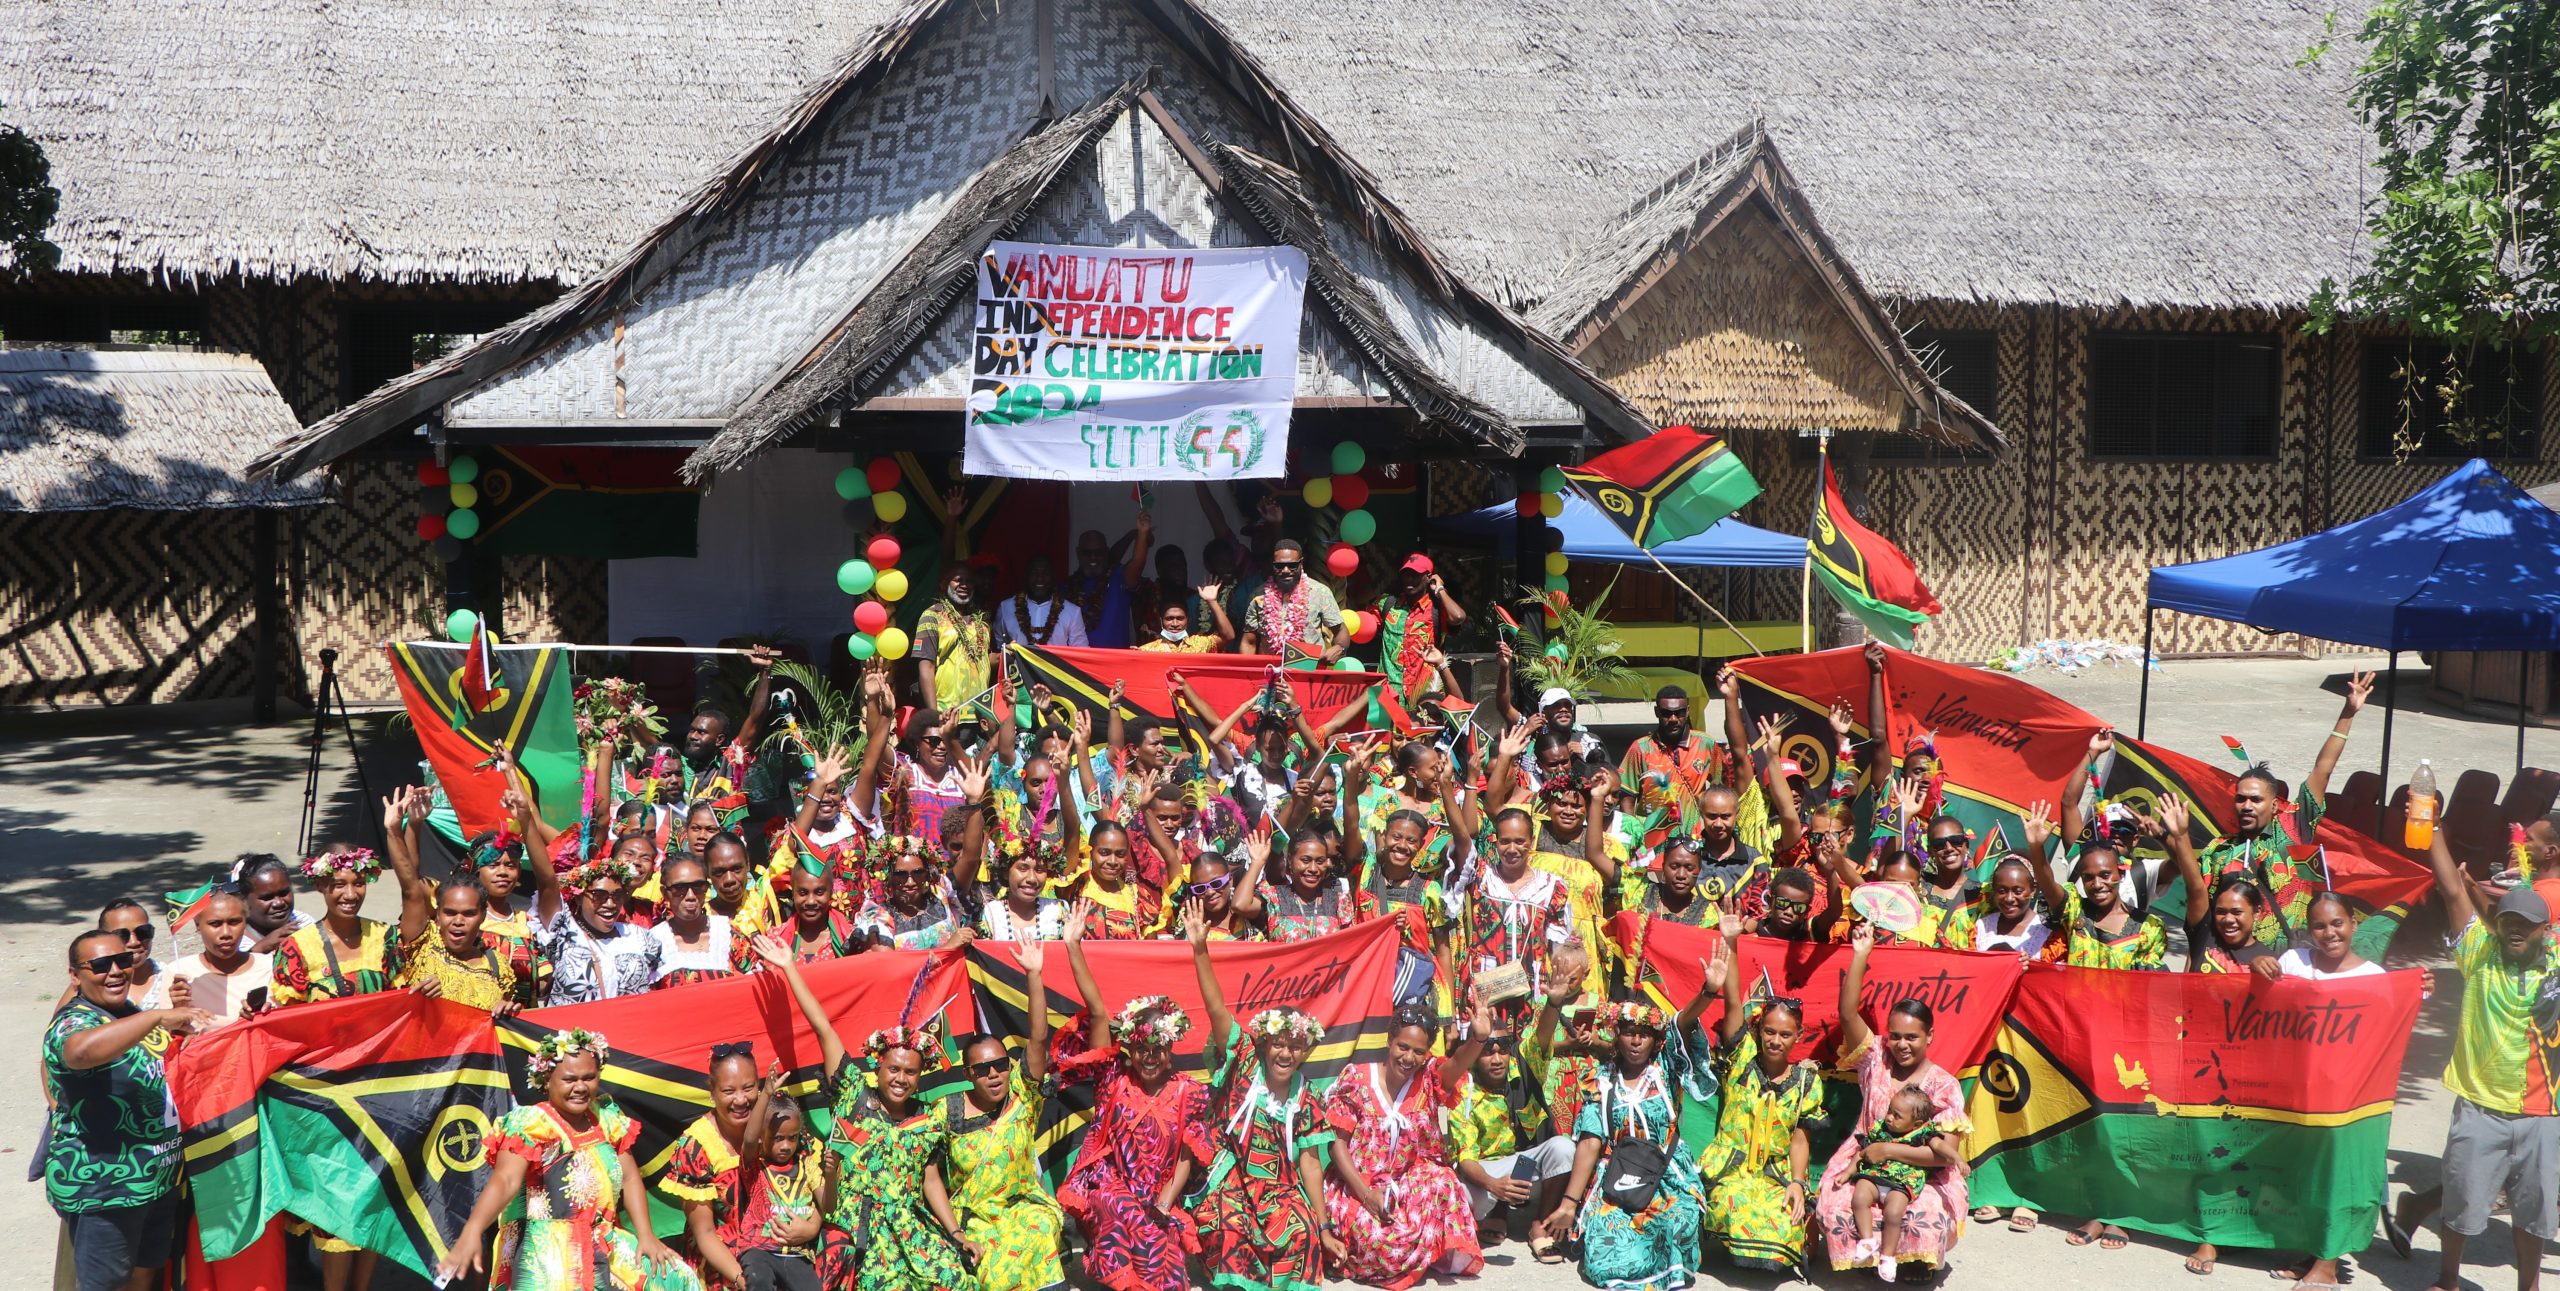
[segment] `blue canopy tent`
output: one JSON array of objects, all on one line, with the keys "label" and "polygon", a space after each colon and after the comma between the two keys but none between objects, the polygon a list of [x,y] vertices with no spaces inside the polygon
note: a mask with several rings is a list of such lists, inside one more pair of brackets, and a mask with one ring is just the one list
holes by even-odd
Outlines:
[{"label": "blue canopy tent", "polygon": [[[1673,567],[1802,568],[1807,552],[1806,538],[1760,529],[1728,516],[1698,535],[1652,548],[1649,556],[1578,491],[1563,494],[1563,512],[1551,522],[1563,534],[1563,553],[1571,560],[1643,565],[1654,560]],[[1515,533],[1518,513],[1513,503],[1507,502],[1431,522],[1444,535],[1495,544],[1506,541]]]},{"label": "blue canopy tent", "polygon": [[[2390,718],[2399,654],[2405,650],[2467,652],[2560,650],[2560,514],[2527,494],[2484,461],[2476,458],[2394,507],[2316,534],[2261,550],[2149,571],[2144,645],[2149,649],[2154,610],[2169,610],[2376,647],[2390,652],[2382,758],[2382,779],[2389,784]],[[2146,723],[2149,670],[2145,669],[2138,731]],[[2518,767],[2523,755],[2523,706],[2519,704]]]}]

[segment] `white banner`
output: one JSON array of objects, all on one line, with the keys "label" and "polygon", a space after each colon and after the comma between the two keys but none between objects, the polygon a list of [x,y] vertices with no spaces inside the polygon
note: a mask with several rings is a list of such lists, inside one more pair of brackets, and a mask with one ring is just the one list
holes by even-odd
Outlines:
[{"label": "white banner", "polygon": [[993,242],[980,261],[971,394],[967,414],[965,470],[972,475],[1087,481],[1277,478],[1285,474],[1307,265],[1303,252],[1291,247],[1159,251]]}]

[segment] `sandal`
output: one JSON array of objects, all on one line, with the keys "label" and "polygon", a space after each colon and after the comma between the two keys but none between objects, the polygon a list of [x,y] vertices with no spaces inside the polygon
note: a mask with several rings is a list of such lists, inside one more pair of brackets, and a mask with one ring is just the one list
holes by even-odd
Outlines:
[{"label": "sandal", "polygon": [[1995,1206],[1986,1205],[1974,1208],[1969,1217],[1973,1222],[1986,1224],[1998,1221],[2003,1213]]},{"label": "sandal", "polygon": [[2032,1233],[2039,1227],[2040,1219],[2038,1213],[2022,1206],[2011,1211],[2007,1224],[2011,1231],[2019,1233]]},{"label": "sandal", "polygon": [[2129,1239],[2126,1233],[2115,1225],[2104,1225],[2097,1242],[2103,1250],[2121,1250],[2127,1246]]},{"label": "sandal", "polygon": [[2089,1230],[2097,1226],[2093,1221],[2092,1225],[2068,1232],[2065,1237],[2066,1243],[2076,1247],[2085,1247],[2097,1240],[2099,1235]]},{"label": "sandal", "polygon": [[1533,1259],[1539,1264],[1563,1264],[1566,1258],[1557,1250],[1557,1244],[1553,1239],[1540,1235],[1533,1235],[1528,1242]]},{"label": "sandal", "polygon": [[2193,1252],[2184,1258],[2184,1267],[2188,1273],[2199,1276],[2210,1276],[2216,1271],[2217,1260],[2213,1258],[2201,1258]]}]

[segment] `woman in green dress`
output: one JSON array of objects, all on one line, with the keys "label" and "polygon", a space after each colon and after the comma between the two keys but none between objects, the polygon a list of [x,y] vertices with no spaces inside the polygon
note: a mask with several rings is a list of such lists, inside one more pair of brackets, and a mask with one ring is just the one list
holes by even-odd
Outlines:
[{"label": "woman in green dress", "polygon": [[786,944],[768,932],[751,944],[768,969],[781,974],[819,1045],[825,1089],[834,1119],[826,1144],[834,1174],[836,1205],[827,1227],[844,1235],[857,1271],[850,1291],[902,1291],[929,1287],[944,1291],[976,1291],[979,1284],[964,1260],[960,1226],[953,1214],[940,1163],[950,1134],[943,1108],[921,1105],[915,1095],[925,1073],[928,1054],[939,1054],[939,1043],[928,1029],[894,1026],[873,1032],[864,1046],[870,1080],[854,1064]]},{"label": "woman in green dress", "polygon": [[1065,1284],[1058,1248],[1064,1215],[1040,1174],[1037,1139],[1048,1056],[1049,1028],[1043,944],[1024,940],[1015,949],[1027,979],[1029,1034],[1018,1068],[1000,1037],[982,1034],[963,1037],[959,1045],[971,1089],[946,1101],[945,1116],[949,1131],[941,1166],[964,1247],[970,1252],[981,1291],[1047,1291]]},{"label": "woman in green dress", "polygon": [[1738,921],[1727,915],[1723,955],[1727,963],[1724,1016],[1719,1025],[1723,1101],[1715,1135],[1699,1154],[1700,1173],[1708,1181],[1704,1229],[1736,1266],[1794,1271],[1801,1267],[1808,1206],[1810,1155],[1809,1131],[1824,1120],[1824,1094],[1816,1063],[1788,1059],[1804,1027],[1801,1002],[1784,996],[1746,1005],[1739,973],[1730,968]]},{"label": "woman in green dress", "polygon": [[488,1286],[518,1291],[638,1291],[642,1288],[700,1287],[692,1273],[652,1232],[647,1195],[631,1151],[639,1130],[628,1116],[602,1098],[600,1074],[609,1050],[602,1036],[579,1027],[545,1036],[527,1062],[528,1073],[541,1089],[541,1101],[506,1114],[485,1139],[491,1174],[463,1228],[436,1269],[439,1285],[483,1268],[483,1239],[502,1211],[522,1197],[522,1213],[502,1228]]}]

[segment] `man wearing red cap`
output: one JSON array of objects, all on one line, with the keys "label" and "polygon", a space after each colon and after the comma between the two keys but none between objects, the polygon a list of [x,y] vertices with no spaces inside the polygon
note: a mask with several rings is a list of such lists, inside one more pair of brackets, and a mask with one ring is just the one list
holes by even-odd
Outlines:
[{"label": "man wearing red cap", "polygon": [[1373,610],[1380,618],[1379,651],[1380,669],[1396,680],[1400,696],[1408,702],[1418,699],[1436,681],[1438,671],[1425,660],[1445,632],[1454,632],[1466,623],[1466,613],[1448,593],[1429,556],[1416,552],[1405,561],[1399,574],[1399,594],[1382,598]]}]

